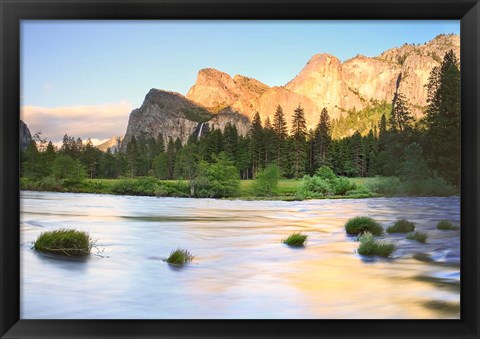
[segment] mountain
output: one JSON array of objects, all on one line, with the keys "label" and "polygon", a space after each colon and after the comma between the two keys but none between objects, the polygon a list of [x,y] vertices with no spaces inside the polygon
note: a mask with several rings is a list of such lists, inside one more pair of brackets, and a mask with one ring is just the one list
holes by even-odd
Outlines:
[{"label": "mountain", "polygon": [[[154,138],[161,132],[165,141],[170,137],[179,138],[184,144],[191,134],[200,135],[207,123],[210,127],[223,129],[228,122],[234,123],[240,134],[245,135],[249,131],[251,118],[257,110],[264,122],[268,116],[272,120],[276,108],[280,103],[290,128],[294,109],[300,104],[304,109],[308,128],[316,128],[321,110],[326,107],[331,118],[340,122],[335,132],[335,137],[350,135],[358,128],[364,133],[378,122],[379,116],[387,111],[396,91],[405,95],[410,109],[417,117],[421,116],[426,105],[427,92],[425,87],[432,69],[440,64],[445,53],[451,48],[460,59],[460,36],[451,34],[438,36],[423,45],[407,44],[388,50],[375,57],[358,55],[343,62],[333,55],[327,54],[315,54],[294,78],[283,86],[269,86],[255,79],[240,75],[233,76],[212,68],[201,69],[198,73],[196,81],[185,96],[178,93],[155,89],[149,91],[141,107],[131,112],[122,148],[128,143],[132,136],[139,137],[143,134]],[[350,117],[353,123],[344,123]],[[368,116],[357,113],[366,111]]]},{"label": "mountain", "polygon": [[425,87],[432,68],[439,65],[445,53],[452,48],[459,59],[460,56],[460,37],[453,35],[440,35],[423,45],[405,44],[400,47],[390,49],[375,57],[357,56],[343,62],[331,54],[316,54],[307,63],[297,76],[283,86],[269,87],[256,80],[237,75],[232,78],[228,74],[212,69],[204,69],[199,71],[196,82],[188,92],[186,97],[194,102],[213,111],[221,107],[231,107],[250,118],[258,110],[263,122],[268,117],[272,118],[278,103],[282,106],[290,125],[294,109],[300,104],[305,110],[308,128],[313,128],[317,123],[321,110],[326,107],[332,119],[337,119],[354,109],[358,111],[383,102],[390,103],[398,86],[399,93],[403,93],[409,101],[409,106],[415,115],[420,116],[426,104],[427,91]]},{"label": "mountain", "polygon": [[166,143],[170,137],[175,141],[178,137],[184,144],[190,135],[194,134],[198,135],[205,125],[211,127],[223,129],[228,122],[235,123],[238,129],[240,134],[245,135],[248,131],[250,127],[250,122],[248,118],[230,108],[225,108],[214,114],[202,106],[195,103],[178,93],[165,91],[156,89],[151,89],[146,96],[144,101],[141,107],[132,111],[130,115],[126,133],[123,142],[123,147],[125,147],[134,135],[137,139],[143,135],[150,137],[157,137],[161,133]]},{"label": "mountain", "polygon": [[32,141],[32,138],[31,133],[27,125],[21,120],[20,119],[19,128],[19,133],[20,145],[20,149],[22,150],[26,149],[27,145]]},{"label": "mountain", "polygon": [[125,136],[115,136],[103,143],[97,146],[96,147],[103,152],[107,152],[108,149],[112,154],[117,152],[120,150],[124,137]]}]

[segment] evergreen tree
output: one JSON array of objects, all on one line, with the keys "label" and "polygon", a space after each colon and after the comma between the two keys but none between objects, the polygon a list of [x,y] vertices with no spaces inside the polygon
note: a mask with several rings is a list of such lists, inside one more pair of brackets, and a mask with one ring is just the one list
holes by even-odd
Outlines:
[{"label": "evergreen tree", "polygon": [[329,158],[329,149],[332,141],[331,134],[331,126],[329,117],[327,109],[323,107],[320,117],[320,119],[315,131],[314,152],[315,167],[319,168],[324,165],[330,166],[331,164]]},{"label": "evergreen tree", "polygon": [[175,156],[175,145],[173,140],[172,137],[169,137],[166,154],[167,162],[167,179],[173,180],[174,176],[174,172]]},{"label": "evergreen tree", "polygon": [[299,105],[294,112],[292,123],[292,129],[291,133],[293,138],[294,148],[294,155],[293,159],[294,165],[294,177],[297,178],[302,177],[304,173],[306,160],[306,123],[305,116],[303,108]]},{"label": "evergreen tree", "polygon": [[457,58],[452,50],[445,54],[443,61],[439,67],[435,67],[432,71],[427,85],[428,95],[427,101],[428,105],[425,120],[427,127],[427,155],[429,166],[442,177],[460,188],[461,139],[461,106],[460,101],[461,97],[460,74]]},{"label": "evergreen tree", "polygon": [[286,141],[288,134],[287,122],[284,115],[282,107],[278,105],[275,113],[273,119],[272,127],[275,135],[275,145],[274,145],[276,156],[276,161],[277,165],[281,168],[281,172],[285,170],[284,165],[284,161],[283,156],[286,144]]},{"label": "evergreen tree", "polygon": [[269,117],[268,116],[265,122],[265,126],[263,131],[264,159],[264,165],[266,166],[272,162],[276,157],[275,156],[275,142],[276,138],[275,133],[271,124]]},{"label": "evergreen tree", "polygon": [[250,142],[250,150],[252,158],[252,172],[253,177],[261,167],[263,160],[263,129],[260,116],[258,112],[256,112],[253,118],[251,127],[249,132]]},{"label": "evergreen tree", "polygon": [[227,156],[231,161],[236,162],[238,149],[238,141],[239,137],[237,129],[235,124],[228,122],[225,127],[223,135],[223,149],[225,152]]},{"label": "evergreen tree", "polygon": [[136,138],[134,135],[130,140],[127,145],[126,153],[127,167],[127,175],[131,177],[133,177],[137,175],[138,150]]}]

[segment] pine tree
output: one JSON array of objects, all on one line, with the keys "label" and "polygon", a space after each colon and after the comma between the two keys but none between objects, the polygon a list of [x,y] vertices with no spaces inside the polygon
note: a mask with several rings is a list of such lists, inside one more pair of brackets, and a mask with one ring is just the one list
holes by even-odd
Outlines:
[{"label": "pine tree", "polygon": [[286,141],[288,134],[287,122],[284,115],[282,107],[278,105],[275,113],[273,119],[272,126],[275,136],[274,146],[276,155],[275,156],[277,165],[284,171],[284,156],[283,156],[286,145]]},{"label": "pine tree", "polygon": [[332,139],[331,136],[331,126],[329,117],[327,109],[323,107],[320,117],[320,119],[315,131],[314,150],[315,167],[318,168],[324,165],[331,166],[329,159],[329,150]]},{"label": "pine tree", "polygon": [[173,140],[172,137],[169,137],[166,154],[167,160],[167,177],[170,181],[174,178],[174,174],[175,154],[175,145]]},{"label": "pine tree", "polygon": [[254,176],[261,167],[262,169],[263,155],[264,155],[263,148],[263,129],[260,116],[258,112],[256,112],[253,118],[251,127],[249,132],[249,136],[251,141],[250,144],[250,148],[252,159],[252,168],[253,174]]},{"label": "pine tree", "polygon": [[134,135],[127,144],[126,155],[128,169],[127,169],[129,177],[133,177],[137,175],[138,155],[138,150],[136,138]]},{"label": "pine tree", "polygon": [[427,155],[429,166],[442,177],[450,182],[460,186],[461,141],[461,106],[460,101],[461,97],[460,76],[460,71],[458,67],[458,62],[454,52],[451,50],[445,54],[441,65],[433,69],[427,85],[428,93],[428,97],[427,101],[428,105],[425,120],[427,127]]},{"label": "pine tree", "polygon": [[264,159],[264,165],[266,166],[270,164],[275,158],[275,144],[276,138],[275,133],[270,121],[269,117],[267,117],[264,128],[263,133],[264,133],[263,137]]},{"label": "pine tree", "polygon": [[294,112],[292,123],[292,128],[291,132],[293,140],[294,146],[294,177],[298,178],[304,175],[305,166],[306,158],[306,123],[305,116],[303,108],[299,105]]}]

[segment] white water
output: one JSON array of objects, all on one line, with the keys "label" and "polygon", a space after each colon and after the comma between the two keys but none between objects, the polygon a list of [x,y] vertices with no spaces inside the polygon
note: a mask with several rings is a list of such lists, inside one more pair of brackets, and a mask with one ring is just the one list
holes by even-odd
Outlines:
[{"label": "white water", "polygon": [[205,123],[203,122],[202,121],[199,132],[197,140],[198,139],[200,139],[202,134],[202,130]]},{"label": "white water", "polygon": [[[259,201],[236,201],[205,199],[161,198],[39,192],[21,192],[21,317],[25,319],[148,318],[327,318],[459,318],[460,250],[459,231],[438,231],[435,226],[439,219],[449,219],[458,224],[460,219],[460,199],[455,197],[445,198],[384,198],[353,200],[314,200],[299,202]],[[345,234],[343,226],[346,220],[357,215],[369,215],[387,226],[399,218],[406,218],[416,223],[417,229],[428,233],[427,245],[408,240],[401,234],[387,235],[380,237],[396,243],[397,249],[389,259],[363,257],[355,253],[358,243]],[[31,244],[41,232],[66,227],[88,231],[105,257],[91,255],[89,259],[69,260],[33,252]],[[196,257],[192,263],[182,268],[167,265],[162,259],[177,247],[188,248]],[[293,249],[279,242],[282,238],[299,229],[309,235],[308,245],[302,249]]]}]

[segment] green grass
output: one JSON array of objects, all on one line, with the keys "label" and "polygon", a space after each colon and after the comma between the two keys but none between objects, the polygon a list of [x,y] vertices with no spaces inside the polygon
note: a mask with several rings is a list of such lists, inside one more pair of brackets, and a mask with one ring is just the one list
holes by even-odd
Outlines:
[{"label": "green grass", "polygon": [[418,232],[413,232],[409,233],[406,235],[406,239],[413,240],[417,241],[421,243],[426,243],[426,241],[428,237],[426,233],[417,231]]},{"label": "green grass", "polygon": [[286,238],[282,239],[282,242],[290,246],[303,246],[306,244],[308,236],[299,232],[295,232]]},{"label": "green grass", "polygon": [[33,248],[38,251],[67,256],[82,256],[89,255],[92,247],[93,243],[88,233],[71,229],[58,229],[60,230],[48,231],[41,233],[34,243]]},{"label": "green grass", "polygon": [[454,226],[450,221],[446,220],[441,220],[437,225],[437,229],[442,230],[458,230],[459,228],[458,226]]},{"label": "green grass", "polygon": [[395,222],[394,225],[387,228],[387,233],[404,233],[413,232],[415,228],[415,224],[405,219],[400,219]]},{"label": "green grass", "polygon": [[376,221],[369,217],[354,217],[356,218],[349,219],[345,225],[345,229],[348,234],[353,235],[359,235],[368,232],[374,235],[381,235],[384,231],[382,226]]},{"label": "green grass", "polygon": [[193,261],[194,257],[188,250],[177,248],[177,249],[171,252],[169,256],[165,261],[170,264],[177,265],[183,265],[187,263]]},{"label": "green grass", "polygon": [[367,232],[359,236],[360,245],[357,250],[360,255],[371,256],[377,256],[388,257],[395,249],[395,245],[390,243],[380,242],[376,241],[371,233]]}]

